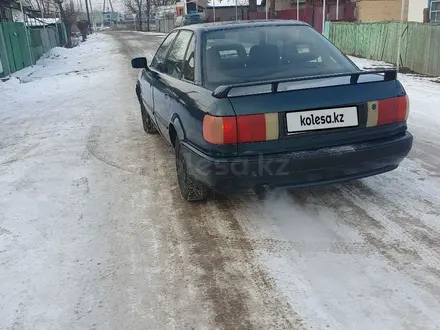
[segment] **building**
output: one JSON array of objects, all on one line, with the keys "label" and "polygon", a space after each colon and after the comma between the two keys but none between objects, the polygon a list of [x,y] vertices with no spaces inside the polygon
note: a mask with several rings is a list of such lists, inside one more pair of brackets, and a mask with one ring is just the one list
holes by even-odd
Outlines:
[{"label": "building", "polygon": [[429,9],[429,21],[433,23],[440,23],[440,0],[430,0],[429,3],[428,7]]},{"label": "building", "polygon": [[13,21],[12,10],[15,0],[0,0],[0,22],[8,22]]},{"label": "building", "polygon": [[[387,21],[400,20],[401,16],[401,10],[402,0],[358,0],[356,4],[356,17],[359,22],[376,22]],[[409,8],[408,1],[405,1],[404,16],[404,20],[408,20],[408,10]],[[423,9],[421,13],[423,20]]]},{"label": "building", "polygon": [[248,20],[248,14],[249,10],[248,5],[239,5],[237,6],[229,4],[220,4],[214,8],[211,4],[206,9],[206,22],[214,22],[214,10],[215,12],[215,22],[224,21],[235,21],[236,19],[241,20]]},{"label": "building", "polygon": [[[21,11],[20,1],[16,0],[0,0],[0,22],[4,22],[23,21],[23,14]],[[31,4],[29,0],[22,0],[23,9],[25,13],[31,16],[39,16],[40,12],[33,9]]]},{"label": "building", "polygon": [[112,11],[102,12],[102,22],[103,26],[109,27],[110,26],[118,25],[122,19],[122,17],[120,13]]},{"label": "building", "polygon": [[185,0],[183,1],[179,1],[176,3],[176,7],[178,11],[177,16],[181,16],[184,12],[185,5],[186,3],[187,12],[185,13],[190,14],[204,12],[208,5],[208,4],[207,0]]},{"label": "building", "polygon": [[409,0],[408,7],[408,21],[419,22],[423,22],[424,15],[423,13],[425,8],[428,8],[428,1],[426,0]]}]

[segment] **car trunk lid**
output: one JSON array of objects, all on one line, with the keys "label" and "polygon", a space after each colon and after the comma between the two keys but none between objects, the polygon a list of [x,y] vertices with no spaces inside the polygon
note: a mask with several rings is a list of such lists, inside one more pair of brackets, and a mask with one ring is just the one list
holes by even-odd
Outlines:
[{"label": "car trunk lid", "polygon": [[[247,132],[254,130],[264,131],[267,141],[238,143],[238,155],[278,153],[344,145],[378,138],[395,134],[397,130],[404,130],[402,123],[377,126],[378,120],[377,101],[391,99],[405,94],[403,88],[395,78],[395,71],[387,70],[382,72],[385,77],[376,72],[370,73],[363,72],[359,75],[350,74],[320,77],[321,78],[275,82],[264,82],[249,86],[241,85],[229,89],[224,87],[215,90],[213,96],[223,93],[222,97],[227,95],[233,107],[238,119],[238,135],[246,136]],[[252,114],[265,116],[264,125],[259,126],[257,122],[248,121],[247,125],[240,125],[240,118],[250,118]],[[241,141],[253,141],[245,138]]]}]

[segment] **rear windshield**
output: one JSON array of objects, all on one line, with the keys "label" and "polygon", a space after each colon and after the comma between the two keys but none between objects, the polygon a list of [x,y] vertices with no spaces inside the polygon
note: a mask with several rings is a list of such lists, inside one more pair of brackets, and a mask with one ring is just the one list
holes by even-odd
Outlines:
[{"label": "rear windshield", "polygon": [[209,89],[214,89],[220,85],[275,79],[337,73],[353,72],[358,69],[334,46],[324,37],[309,26],[267,26],[231,29],[204,33],[203,46],[203,85]]}]

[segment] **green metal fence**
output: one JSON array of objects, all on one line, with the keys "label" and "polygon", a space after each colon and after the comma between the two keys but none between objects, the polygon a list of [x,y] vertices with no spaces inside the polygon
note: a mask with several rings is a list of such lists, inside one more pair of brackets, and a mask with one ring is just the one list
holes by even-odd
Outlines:
[{"label": "green metal fence", "polygon": [[[329,38],[340,50],[347,54],[371,59],[384,61],[389,63],[396,64],[397,58],[399,31],[399,22],[361,23],[332,22],[330,27]],[[401,37],[401,46],[400,65],[413,71],[419,73],[434,76],[440,76],[440,25],[436,25],[412,22],[404,22]]]},{"label": "green metal fence", "polygon": [[4,39],[6,51],[6,56],[8,60],[7,64],[2,57],[3,68],[9,66],[10,71],[13,72],[23,69],[23,68],[31,65],[31,57],[30,55],[26,37],[26,30],[24,24],[11,22],[0,23],[0,27],[2,30],[2,34]]},{"label": "green metal fence", "polygon": [[38,60],[43,54],[47,52],[51,49],[55,47],[60,46],[60,39],[58,35],[58,29],[54,26],[49,26],[45,28],[38,27],[40,28],[30,28],[31,38],[31,48],[34,60]]},{"label": "green metal fence", "polygon": [[[57,46],[64,46],[66,37],[64,24],[56,24],[55,26],[37,27],[26,29],[24,23],[12,22],[0,23],[0,77],[4,76],[22,69],[33,64],[45,53]],[[28,38],[25,37],[28,32]]]}]

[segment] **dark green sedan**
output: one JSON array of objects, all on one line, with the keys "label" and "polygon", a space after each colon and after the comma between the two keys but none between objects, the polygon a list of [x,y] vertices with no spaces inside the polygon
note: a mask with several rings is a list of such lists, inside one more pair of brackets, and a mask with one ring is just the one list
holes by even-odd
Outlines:
[{"label": "dark green sedan", "polygon": [[136,86],[136,93],[139,100],[144,130],[148,133],[160,133],[175,149],[177,177],[183,198],[189,201],[204,200],[212,190],[226,195],[277,187],[300,187],[327,184],[367,177],[396,169],[412,148],[413,139],[407,128],[409,101],[394,69],[378,71],[362,71],[330,42],[307,24],[297,21],[266,20],[188,25],[175,29],[163,41],[150,64],[143,57],[132,59],[132,67],[141,69]]}]

